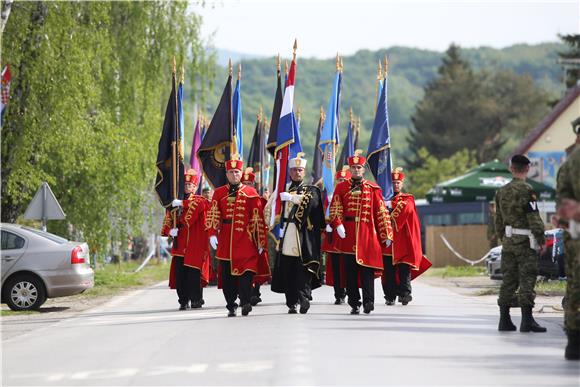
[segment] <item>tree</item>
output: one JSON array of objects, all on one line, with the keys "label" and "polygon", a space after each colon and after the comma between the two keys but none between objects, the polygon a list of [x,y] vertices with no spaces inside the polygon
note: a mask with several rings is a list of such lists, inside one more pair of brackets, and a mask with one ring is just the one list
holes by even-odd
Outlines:
[{"label": "tree", "polygon": [[2,148],[2,221],[14,222],[21,214],[43,180],[49,183],[67,215],[67,222],[50,222],[50,230],[65,236],[85,239],[93,249],[101,250],[108,246],[110,239],[125,240],[128,232],[139,236],[149,206],[153,204],[152,197],[157,144],[170,85],[172,56],[177,56],[178,63],[186,63],[187,74],[197,73],[197,77],[187,77],[191,90],[204,88],[200,80],[212,65],[207,59],[199,34],[200,18],[195,15],[187,15],[187,2],[17,2],[12,5],[12,11],[4,35],[3,59],[12,65],[12,94],[3,123]]},{"label": "tree", "polygon": [[[580,34],[570,34],[566,35],[559,35],[560,39],[567,45],[568,50],[565,52],[560,52],[559,55],[561,59],[568,60],[574,59],[579,62],[580,62]],[[567,89],[576,85],[580,79],[580,63],[573,63],[568,64],[564,63],[565,74],[566,72],[565,79]]]},{"label": "tree", "polygon": [[475,156],[479,163],[495,158],[508,138],[515,136],[523,137],[548,110],[548,95],[533,84],[533,80],[528,76],[519,76],[507,70],[473,72],[469,63],[462,59],[458,47],[453,44],[447,51],[438,72],[439,76],[426,86],[423,99],[418,103],[412,118],[414,127],[410,134],[409,141],[412,156],[406,159],[408,164],[415,167],[422,165],[419,150],[424,147],[436,158],[447,158],[464,148],[476,150]]}]

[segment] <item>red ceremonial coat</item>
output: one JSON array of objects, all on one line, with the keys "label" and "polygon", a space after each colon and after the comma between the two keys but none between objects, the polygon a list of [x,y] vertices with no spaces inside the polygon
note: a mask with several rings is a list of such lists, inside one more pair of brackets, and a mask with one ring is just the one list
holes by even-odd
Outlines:
[{"label": "red ceremonial coat", "polygon": [[229,185],[219,187],[215,190],[212,198],[211,207],[206,218],[205,224],[210,236],[218,236],[218,246],[215,258],[221,261],[226,260],[231,262],[231,274],[237,276],[241,275],[248,270],[259,275],[260,257],[258,249],[267,250],[267,230],[264,220],[262,201],[255,189],[249,186],[241,185],[234,195],[229,193]]},{"label": "red ceremonial coat", "polygon": [[393,236],[389,213],[383,201],[380,187],[364,179],[356,189],[351,188],[352,180],[346,180],[336,186],[330,206],[330,223],[334,231],[340,224],[344,225],[346,236],[343,240],[338,237],[337,246],[338,250],[344,254],[355,255],[357,264],[379,270],[383,270],[383,265],[381,245],[385,245],[387,240],[392,240]]},{"label": "red ceremonial coat", "polygon": [[[178,232],[177,236],[174,241],[171,251],[172,256],[184,257],[184,266],[188,266],[200,270],[202,286],[206,286],[209,281],[210,269],[209,245],[206,243],[208,236],[205,226],[205,220],[209,204],[202,196],[190,194],[187,199],[183,201],[183,206],[177,222]],[[161,236],[169,236],[169,230],[173,227],[171,216],[171,212],[167,210],[161,232]],[[175,287],[175,261],[172,260],[170,270],[169,285],[173,290]]]},{"label": "red ceremonial coat", "polygon": [[[334,228],[331,233],[324,231],[322,237],[322,251],[326,253],[325,268],[325,284],[329,286],[334,286],[335,280],[334,281],[333,264],[330,254],[340,254],[340,250],[338,248],[338,243],[340,239]],[[342,257],[339,259],[340,265],[340,285],[342,288],[346,287],[346,273],[344,263]],[[325,214],[326,212],[326,207],[330,204],[325,200]]]},{"label": "red ceremonial coat", "polygon": [[[271,273],[269,263],[269,256],[267,244],[268,242],[268,234],[269,230],[266,222],[264,221],[266,240],[265,238],[266,247],[264,247],[262,252],[259,256],[258,265],[258,270],[253,280],[254,284],[263,284],[271,279]],[[262,209],[265,209],[267,202],[266,198],[260,197],[260,200],[262,205]]]}]

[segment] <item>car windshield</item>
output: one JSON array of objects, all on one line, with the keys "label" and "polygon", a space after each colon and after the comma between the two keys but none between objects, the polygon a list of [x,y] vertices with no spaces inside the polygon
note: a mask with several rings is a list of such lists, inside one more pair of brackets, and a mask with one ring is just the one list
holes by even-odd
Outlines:
[{"label": "car windshield", "polygon": [[59,236],[46,232],[37,229],[26,227],[21,227],[24,229],[33,233],[37,235],[45,238],[57,243],[61,244],[68,243],[67,239],[65,239]]}]

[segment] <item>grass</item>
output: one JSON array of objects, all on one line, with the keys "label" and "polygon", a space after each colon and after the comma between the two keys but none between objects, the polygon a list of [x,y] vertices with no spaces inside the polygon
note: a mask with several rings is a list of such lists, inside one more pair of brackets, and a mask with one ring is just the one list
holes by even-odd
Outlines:
[{"label": "grass", "polygon": [[[566,281],[552,280],[548,281],[537,281],[535,289],[536,295],[547,296],[564,296],[566,292]],[[489,295],[497,295],[499,292],[499,287],[495,288],[491,288],[482,290],[476,293],[480,296]]]},{"label": "grass", "polygon": [[485,267],[481,266],[447,266],[442,268],[431,268],[425,272],[425,275],[430,276],[443,278],[464,277],[472,277],[477,276],[486,275],[486,271]]}]

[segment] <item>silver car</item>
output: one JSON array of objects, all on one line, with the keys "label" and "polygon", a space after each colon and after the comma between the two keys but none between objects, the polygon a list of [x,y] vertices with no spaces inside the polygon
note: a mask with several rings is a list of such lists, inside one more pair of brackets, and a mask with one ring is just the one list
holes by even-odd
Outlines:
[{"label": "silver car", "polygon": [[1,223],[1,294],[2,302],[7,303],[11,310],[29,310],[38,309],[47,299],[78,294],[94,286],[94,272],[90,266],[88,244],[80,242],[73,242],[52,234],[24,226],[13,224]]}]

